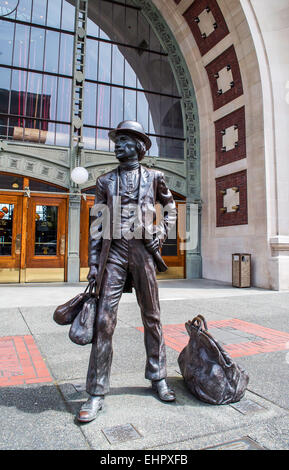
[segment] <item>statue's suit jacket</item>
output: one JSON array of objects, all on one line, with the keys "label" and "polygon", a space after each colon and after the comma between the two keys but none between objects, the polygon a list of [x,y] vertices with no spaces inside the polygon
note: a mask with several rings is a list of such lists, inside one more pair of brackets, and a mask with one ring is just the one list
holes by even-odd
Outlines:
[{"label": "statue's suit jacket", "polygon": [[[119,172],[117,168],[99,177],[96,182],[96,188],[95,205],[91,213],[91,226],[89,248],[89,266],[95,265],[98,266],[98,271],[97,286],[100,287],[108,256],[113,236],[114,225],[117,218],[116,214],[117,210],[116,204],[119,188]],[[146,219],[145,215],[150,212],[154,220],[156,217],[155,203],[160,203],[165,209],[161,224],[158,224],[159,229],[156,235],[160,239],[160,247],[167,237],[170,229],[175,223],[176,219],[176,211],[174,199],[170,191],[165,182],[164,176],[161,171],[146,168],[140,165],[140,174],[138,203],[141,213],[143,224],[143,238],[147,238],[146,233]],[[131,292],[131,282],[129,277],[123,292]],[[104,208],[108,209],[107,213]]]}]

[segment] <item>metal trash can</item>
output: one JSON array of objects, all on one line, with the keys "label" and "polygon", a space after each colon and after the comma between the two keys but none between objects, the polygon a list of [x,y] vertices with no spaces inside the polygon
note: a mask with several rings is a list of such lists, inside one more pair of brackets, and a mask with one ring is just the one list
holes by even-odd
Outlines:
[{"label": "metal trash can", "polygon": [[242,288],[251,286],[251,255],[244,253],[236,253],[232,255],[232,286]]}]

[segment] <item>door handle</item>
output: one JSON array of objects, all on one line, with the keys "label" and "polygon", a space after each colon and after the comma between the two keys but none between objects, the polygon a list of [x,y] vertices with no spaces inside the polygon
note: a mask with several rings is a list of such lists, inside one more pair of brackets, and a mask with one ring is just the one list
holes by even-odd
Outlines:
[{"label": "door handle", "polygon": [[16,255],[20,255],[21,251],[21,233],[19,234],[17,234],[15,240],[15,253]]},{"label": "door handle", "polygon": [[65,255],[65,235],[64,233],[61,237],[60,242],[60,255],[63,255],[61,256]]}]

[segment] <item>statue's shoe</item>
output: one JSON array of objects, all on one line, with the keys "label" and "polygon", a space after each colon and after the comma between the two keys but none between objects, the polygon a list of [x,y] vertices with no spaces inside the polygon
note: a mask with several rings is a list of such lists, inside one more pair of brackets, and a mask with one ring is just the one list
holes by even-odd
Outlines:
[{"label": "statue's shoe", "polygon": [[98,396],[91,396],[81,407],[80,409],[77,417],[78,421],[83,422],[89,422],[93,420],[97,417],[97,413],[102,409],[103,405],[103,398]]},{"label": "statue's shoe", "polygon": [[157,381],[152,381],[152,389],[158,394],[159,398],[163,401],[170,402],[175,400],[176,399],[175,392],[171,389],[169,387],[166,381],[166,379],[162,379]]}]

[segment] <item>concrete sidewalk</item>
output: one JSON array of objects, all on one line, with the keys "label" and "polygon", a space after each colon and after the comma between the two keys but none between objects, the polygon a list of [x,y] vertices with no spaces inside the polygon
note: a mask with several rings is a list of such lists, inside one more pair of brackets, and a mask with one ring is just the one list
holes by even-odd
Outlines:
[{"label": "concrete sidewalk", "polygon": [[[75,419],[75,414],[87,396],[84,387],[90,350],[90,346],[81,347],[71,343],[68,337],[69,326],[60,326],[54,323],[52,317],[55,306],[64,302],[85,288],[85,284],[71,285],[58,284],[42,285],[1,285],[0,332],[0,404],[1,412],[0,449],[101,449],[105,450],[124,449],[182,450],[211,448],[238,449],[264,448],[269,449],[288,449],[289,425],[288,403],[289,349],[289,292],[276,292],[259,289],[236,289],[218,282],[201,280],[191,281],[159,281],[163,325],[167,347],[168,381],[176,391],[177,401],[170,404],[161,403],[152,393],[149,382],[144,379],[145,357],[141,318],[134,294],[124,294],[119,307],[118,322],[114,337],[114,355],[111,382],[111,393],[105,398],[105,407],[96,420],[81,426]],[[250,381],[245,397],[238,404],[214,406],[197,401],[186,389],[178,367],[177,358],[188,339],[183,324],[197,314],[203,314],[209,323],[210,332],[249,373]]]}]

